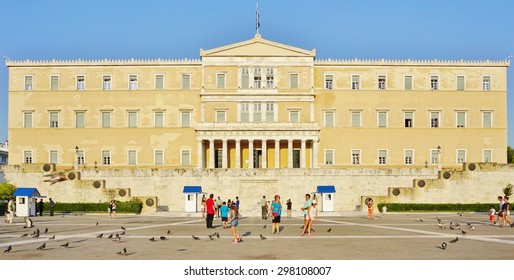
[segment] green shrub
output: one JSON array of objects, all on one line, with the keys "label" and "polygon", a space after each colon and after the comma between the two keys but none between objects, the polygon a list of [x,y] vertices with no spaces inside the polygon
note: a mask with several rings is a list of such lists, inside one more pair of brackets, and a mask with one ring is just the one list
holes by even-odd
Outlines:
[{"label": "green shrub", "polygon": [[[79,212],[108,212],[109,202],[97,203],[67,203],[55,202],[54,208],[54,212],[58,213]],[[118,213],[131,213],[140,214],[143,206],[142,202],[137,202],[133,201],[127,202],[121,202],[117,201],[116,206],[117,204],[116,211]],[[46,201],[44,208],[45,212],[49,211],[49,205]]]},{"label": "green shrub", "polygon": [[498,206],[497,203],[488,203],[460,204],[433,204],[399,203],[395,203],[385,204],[381,203],[377,205],[380,211],[384,205],[387,205],[387,211],[390,212],[418,211],[436,211],[459,212],[486,212],[490,210],[490,206],[492,205],[496,207]]}]

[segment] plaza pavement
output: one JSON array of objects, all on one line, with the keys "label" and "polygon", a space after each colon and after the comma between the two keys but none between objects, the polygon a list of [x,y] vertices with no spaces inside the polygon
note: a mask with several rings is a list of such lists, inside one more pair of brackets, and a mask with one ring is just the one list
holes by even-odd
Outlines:
[{"label": "plaza pavement", "polygon": [[[365,212],[333,213],[320,213],[319,220],[314,222],[315,231],[312,237],[300,237],[303,220],[300,211],[291,218],[282,217],[281,234],[271,234],[271,219],[263,220],[256,213],[243,216],[237,228],[238,233],[243,236],[243,242],[233,245],[230,230],[222,228],[219,218],[214,219],[215,229],[207,229],[203,218],[198,214],[158,212],[144,215],[118,215],[116,219],[109,220],[107,215],[93,214],[73,214],[37,217],[32,217],[36,227],[23,229],[23,218],[17,217],[14,224],[6,224],[0,220],[0,260],[203,260],[401,260],[488,260],[495,259],[514,260],[514,228],[489,225],[487,213],[464,213],[461,217],[455,213],[389,213],[385,216],[377,215],[375,220],[367,220]],[[109,234],[123,233],[121,226],[127,229],[119,242],[106,239]],[[460,223],[460,228],[467,233],[449,229],[449,222]],[[37,228],[41,233],[37,239],[30,236]],[[446,229],[438,228],[436,216],[441,220]],[[207,235],[218,232],[221,236],[212,240]],[[2,253],[10,244],[13,249],[8,253]],[[125,256],[116,254],[124,249],[128,250]],[[472,231],[466,223],[470,223],[476,228]],[[447,245],[446,249],[440,248],[444,241]],[[35,250],[45,243],[45,249]],[[68,242],[69,248],[59,246]],[[198,236],[200,240],[193,240],[192,235]],[[266,236],[266,240],[261,240],[260,235]],[[27,232],[28,237],[20,237]],[[167,240],[159,240],[162,235]],[[149,241],[153,236],[157,241]],[[458,241],[450,244],[456,237]],[[47,227],[49,233],[43,233]],[[48,239],[55,235],[55,240]]]}]

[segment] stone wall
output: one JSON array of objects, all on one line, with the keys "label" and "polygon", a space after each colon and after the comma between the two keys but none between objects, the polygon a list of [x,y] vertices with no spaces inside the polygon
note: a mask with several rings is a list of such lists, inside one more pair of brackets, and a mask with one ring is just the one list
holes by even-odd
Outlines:
[{"label": "stone wall", "polygon": [[[372,197],[376,203],[382,202],[389,203],[452,203],[495,202],[505,185],[514,181],[514,168],[510,165],[489,163],[475,165],[472,171],[467,163],[460,169],[444,169],[440,171],[434,168],[362,168],[318,169],[137,169],[83,169],[78,173],[62,170],[42,171],[42,166],[33,165],[27,166],[21,165],[3,167],[8,180],[18,186],[36,186],[41,194],[62,202],[97,202],[111,199],[126,200],[137,199],[154,202],[153,206],[146,206],[145,211],[184,211],[185,205],[184,186],[201,186],[204,192],[218,195],[224,200],[238,196],[241,201],[241,211],[258,212],[260,208],[258,203],[264,194],[270,201],[275,194],[280,194],[283,201],[291,198],[294,210],[299,210],[304,200],[304,194],[315,192],[318,185],[335,185],[334,211],[348,211],[361,210],[365,198]],[[49,174],[60,174],[64,179],[48,183]]]}]

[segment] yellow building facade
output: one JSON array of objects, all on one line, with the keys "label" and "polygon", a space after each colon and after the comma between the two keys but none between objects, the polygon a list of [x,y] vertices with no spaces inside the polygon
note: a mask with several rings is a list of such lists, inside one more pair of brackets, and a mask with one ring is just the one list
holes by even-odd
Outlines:
[{"label": "yellow building facade", "polygon": [[377,60],[317,60],[315,50],[306,50],[266,40],[257,34],[253,39],[209,50],[200,50],[200,59],[171,60],[167,59],[139,60],[6,61],[9,71],[9,164],[38,163],[53,163],[63,168],[175,168],[180,169],[203,168],[323,168],[372,167],[416,168],[429,166],[452,167],[461,166],[465,162],[491,162],[506,163],[507,131],[507,61]]}]

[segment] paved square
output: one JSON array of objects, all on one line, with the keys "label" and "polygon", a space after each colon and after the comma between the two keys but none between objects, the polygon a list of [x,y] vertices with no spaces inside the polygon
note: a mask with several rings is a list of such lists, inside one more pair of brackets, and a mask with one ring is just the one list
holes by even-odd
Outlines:
[{"label": "paved square", "polygon": [[[464,213],[462,217],[454,213],[391,213],[383,217],[379,215],[373,220],[367,220],[364,213],[357,213],[322,215],[314,224],[315,231],[312,237],[300,237],[303,216],[296,215],[292,218],[282,217],[281,234],[271,234],[271,219],[263,220],[259,217],[242,217],[237,232],[244,237],[240,244],[231,244],[232,236],[229,229],[222,229],[220,219],[214,221],[215,229],[205,229],[205,221],[200,217],[172,217],[170,213],[148,215],[120,215],[114,220],[109,220],[106,215],[76,215],[32,217],[36,227],[28,229],[23,228],[22,218],[17,218],[14,225],[0,222],[0,247],[3,251],[12,246],[11,252],[0,254],[0,259],[23,260],[196,260],[204,259],[211,260],[294,260],[298,259],[331,260],[458,260],[474,259],[479,260],[499,259],[508,260],[513,259],[514,229],[509,227],[490,226],[486,213]],[[123,234],[118,242],[108,238],[109,234]],[[460,229],[449,229],[450,222],[460,224]],[[218,232],[221,236],[212,240],[207,235]],[[438,227],[436,217],[442,220],[445,230]],[[38,239],[32,235],[37,228],[40,232]],[[127,251],[126,255],[118,255],[125,247]],[[443,241],[447,244],[446,250],[441,248]],[[260,235],[266,236],[266,240],[261,240]],[[44,243],[46,248],[37,250]],[[200,240],[194,240],[192,235],[197,236]],[[60,246],[69,243],[68,248]],[[450,242],[458,237],[458,242]],[[54,240],[48,239],[56,235]],[[467,223],[473,226],[473,231]],[[157,241],[150,241],[152,237]]]}]

